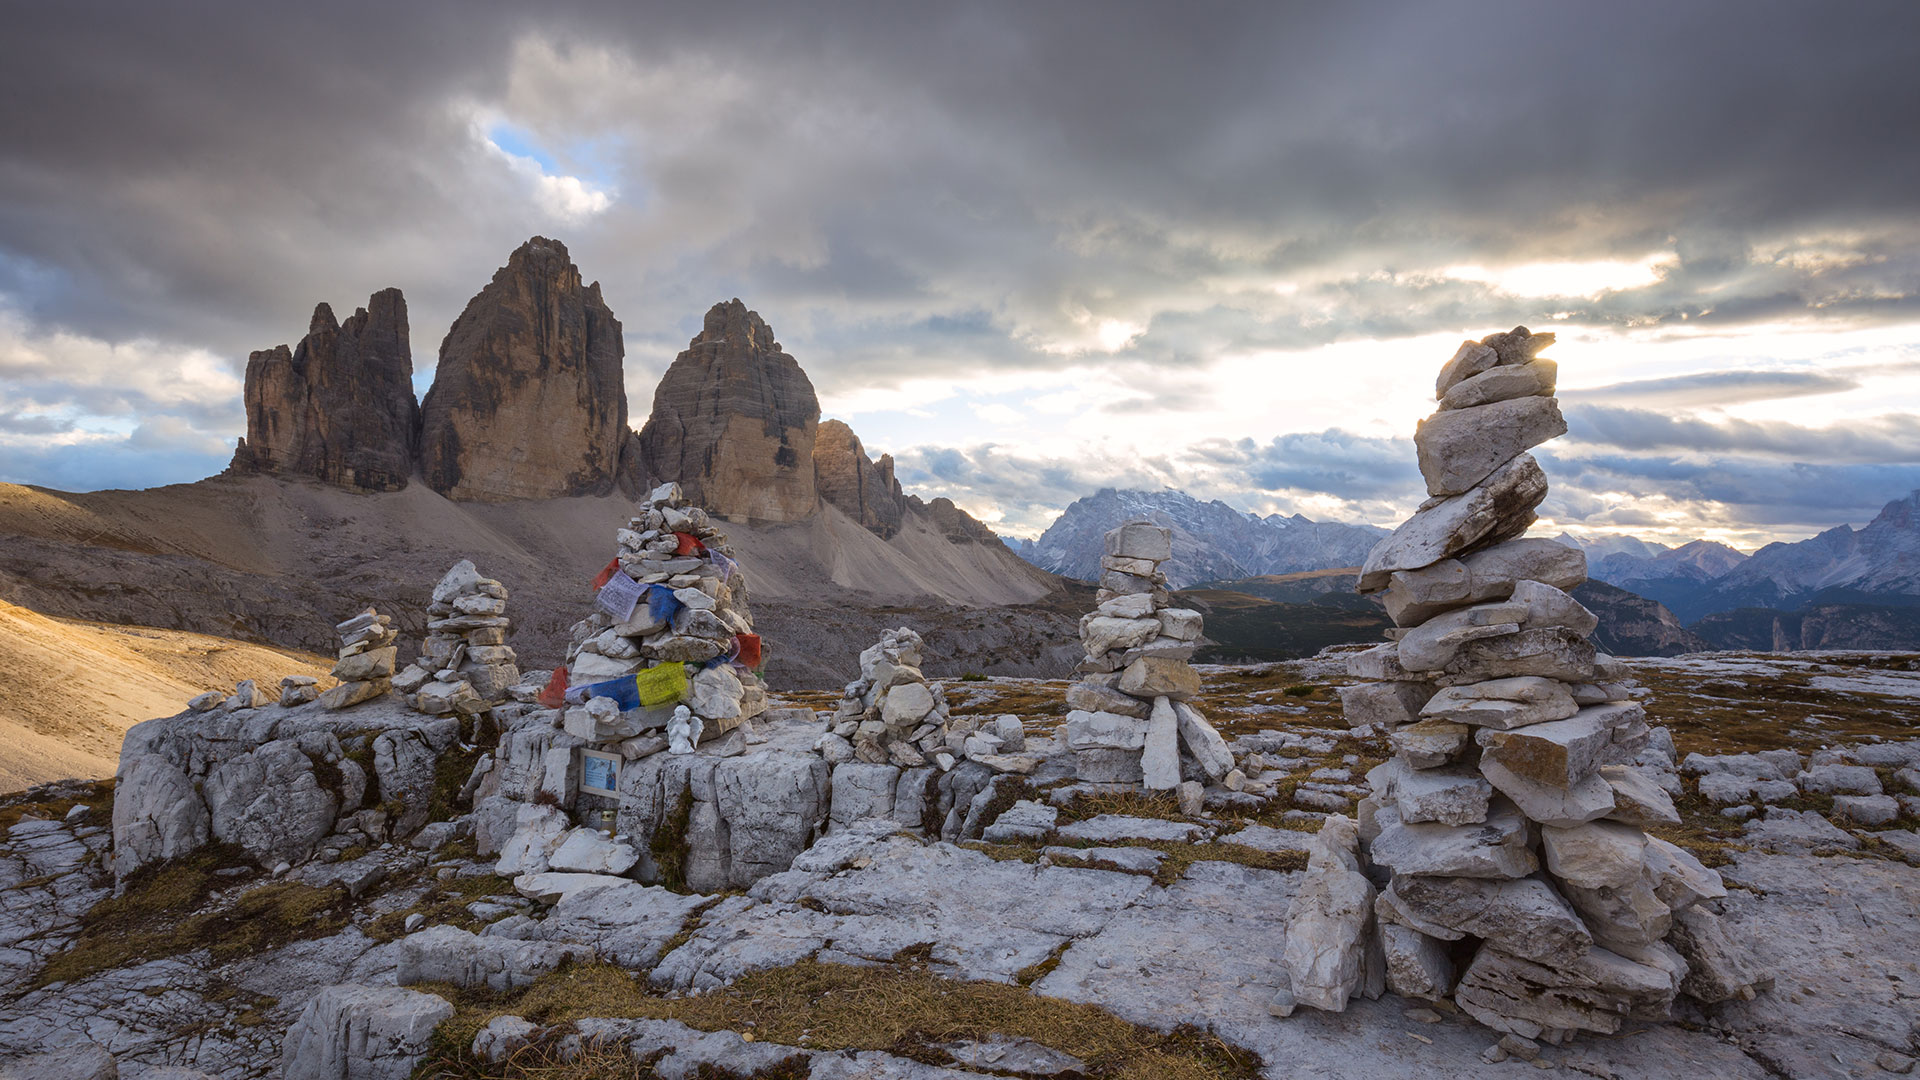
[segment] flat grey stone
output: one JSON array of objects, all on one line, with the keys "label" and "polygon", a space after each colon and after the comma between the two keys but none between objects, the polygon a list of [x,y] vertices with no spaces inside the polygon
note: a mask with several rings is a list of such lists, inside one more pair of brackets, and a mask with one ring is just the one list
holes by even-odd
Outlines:
[{"label": "flat grey stone", "polygon": [[1059,827],[1056,832],[1061,838],[1102,843],[1108,843],[1121,840],[1184,841],[1193,839],[1202,830],[1196,825],[1159,819],[1142,818],[1110,814],[1105,814]]}]

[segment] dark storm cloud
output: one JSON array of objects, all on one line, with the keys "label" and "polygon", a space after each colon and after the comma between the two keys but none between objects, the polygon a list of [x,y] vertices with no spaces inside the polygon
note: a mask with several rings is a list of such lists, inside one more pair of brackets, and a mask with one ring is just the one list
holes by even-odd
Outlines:
[{"label": "dark storm cloud", "polygon": [[[13,105],[0,122],[0,244],[21,285],[12,299],[37,319],[116,338],[144,332],[238,351],[285,337],[316,298],[345,302],[398,283],[433,317],[415,336],[429,350],[460,300],[534,227],[503,170],[487,167],[461,104],[504,108],[554,150],[595,139],[627,199],[572,241],[586,273],[604,279],[622,317],[642,327],[674,322],[735,290],[763,309],[844,304],[903,323],[989,306],[1038,324],[1066,306],[1159,295],[1206,274],[1362,272],[1496,258],[1637,255],[1678,233],[1681,248],[1744,249],[1747,236],[1830,226],[1891,227],[1915,210],[1920,143],[1886,137],[1920,122],[1906,64],[1920,16],[1910,5],[1363,5],[1287,10],[1280,5],[1001,5],[796,7],[556,5],[534,18],[492,4],[281,5],[32,6],[10,13],[0,85]],[[689,94],[710,108],[692,140],[623,113],[622,90]],[[1303,336],[1325,339],[1381,314],[1358,298],[1346,319]],[[556,42],[552,63],[527,62],[529,37]],[[634,252],[629,242],[673,240],[673,250]],[[669,216],[687,227],[662,230],[639,219]],[[1507,306],[1463,295],[1463,311]]]},{"label": "dark storm cloud", "polygon": [[1570,440],[1636,450],[1688,451],[1716,455],[1729,453],[1787,458],[1803,462],[1889,464],[1920,462],[1920,416],[1903,413],[1856,419],[1828,428],[1811,428],[1783,421],[1715,420],[1636,409],[1593,406],[1566,408]]},{"label": "dark storm cloud", "polygon": [[1563,404],[1625,402],[1646,406],[1687,407],[1722,406],[1730,404],[1842,392],[1860,387],[1860,381],[1849,374],[1833,372],[1780,372],[1728,370],[1636,381],[1586,389],[1558,391]]},{"label": "dark storm cloud", "polygon": [[[15,425],[59,408],[142,421],[138,446],[175,448],[136,468],[106,441],[66,450],[1,448],[9,474],[80,486],[147,481],[163,459],[192,470],[241,425],[232,389],[213,379],[193,394],[114,377],[119,363],[58,336],[214,358],[234,375],[250,350],[297,339],[316,300],[347,311],[390,284],[408,293],[416,368],[429,369],[445,327],[513,247],[535,232],[562,238],[626,326],[634,413],[711,303],[739,295],[771,322],[823,392],[1081,363],[1107,318],[1142,327],[1117,362],[1161,373],[1107,411],[1180,407],[1185,378],[1224,355],[1529,322],[1551,315],[1644,335],[1671,326],[1793,319],[1849,326],[1913,319],[1920,308],[1920,139],[1912,65],[1920,8],[1908,3],[1240,4],[504,5],[429,0],[410,4],[16,5],[0,52],[0,318],[0,395],[34,402]],[[1418,495],[1406,444],[1330,431],[1258,444],[1210,443],[1154,461],[1051,458],[988,445],[901,453],[902,477],[980,491],[1033,514],[1106,484],[1328,493],[1368,508]],[[1894,464],[1920,437],[1893,418],[1850,433],[1700,421],[1650,410],[1703,403],[1687,395],[1794,392],[1789,380],[1610,389],[1569,410],[1581,438],[1648,454],[1672,450]],[[1444,270],[1543,261],[1632,260],[1672,252],[1654,279],[1628,288],[1539,297]],[[1852,377],[1831,372],[1796,384],[1805,393]]]}]

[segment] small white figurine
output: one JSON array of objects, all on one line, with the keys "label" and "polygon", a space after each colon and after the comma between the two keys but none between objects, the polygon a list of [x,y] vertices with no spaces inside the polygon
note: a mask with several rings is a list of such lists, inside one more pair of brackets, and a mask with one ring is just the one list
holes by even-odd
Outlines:
[{"label": "small white figurine", "polygon": [[692,754],[704,730],[704,721],[693,715],[687,706],[681,705],[676,707],[667,727],[667,733],[669,740],[669,754]]}]

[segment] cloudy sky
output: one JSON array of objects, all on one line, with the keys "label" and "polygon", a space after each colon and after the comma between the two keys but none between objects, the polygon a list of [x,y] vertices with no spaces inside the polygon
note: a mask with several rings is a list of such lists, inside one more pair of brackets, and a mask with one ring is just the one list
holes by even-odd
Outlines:
[{"label": "cloudy sky", "polygon": [[1175,4],[543,5],[537,16],[480,3],[13,6],[0,48],[0,430],[0,480],[80,490],[189,481],[221,469],[244,426],[240,379],[248,351],[297,340],[320,299],[344,316],[380,287],[405,290],[422,392],[447,325],[514,247],[534,233],[562,238],[626,327],[628,388],[637,423],[658,378],[713,302],[738,295],[766,318],[813,378],[825,410],[898,459],[910,491],[951,497],[1009,535],[1036,535],[1066,503],[1101,486],[1174,487],[1249,509],[1392,524],[1421,498],[1409,434],[1432,406],[1432,375],[1460,341],[1519,324],[1555,330],[1570,435],[1547,448],[1553,527],[1756,545],[1866,519],[1920,480],[1920,4],[1722,3]]}]

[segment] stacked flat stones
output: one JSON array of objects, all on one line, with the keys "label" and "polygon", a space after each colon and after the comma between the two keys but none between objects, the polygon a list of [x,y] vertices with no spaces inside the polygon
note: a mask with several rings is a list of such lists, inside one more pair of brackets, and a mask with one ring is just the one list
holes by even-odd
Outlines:
[{"label": "stacked flat stones", "polygon": [[[1597,619],[1565,591],[1586,580],[1584,554],[1549,540],[1521,539],[1547,489],[1539,467],[1524,451],[1566,430],[1554,402],[1555,364],[1537,355],[1554,337],[1521,329],[1463,345],[1437,380],[1440,411],[1419,426],[1416,443],[1431,499],[1371,553],[1362,572],[1361,591],[1383,593],[1393,639],[1352,659],[1349,674],[1377,681],[1341,690],[1350,725],[1385,730],[1395,756],[1368,774],[1372,792],[1360,805],[1358,832],[1380,893],[1345,880],[1306,911],[1300,934],[1353,932],[1341,941],[1288,943],[1292,993],[1299,1003],[1338,1011],[1383,959],[1386,987],[1406,996],[1451,1000],[1487,1026],[1521,1037],[1563,1042],[1578,1031],[1614,1033],[1629,1019],[1662,1019],[1682,989],[1707,1001],[1750,991],[1716,918],[1698,903],[1726,895],[1718,876],[1680,848],[1644,833],[1643,826],[1679,821],[1668,794],[1634,763],[1650,739],[1644,713],[1613,659],[1597,654],[1589,639]],[[1357,898],[1371,903],[1378,939],[1366,942],[1365,911],[1348,912]]]},{"label": "stacked flat stones", "polygon": [[952,767],[955,756],[947,747],[949,710],[942,684],[930,683],[922,671],[924,641],[919,633],[905,627],[885,630],[879,641],[859,655],[861,676],[846,686],[829,736],[849,742],[852,758],[863,763],[918,767],[932,760],[944,770]]},{"label": "stacked flat stones", "polygon": [[927,680],[922,670],[925,642],[915,630],[904,627],[884,630],[880,640],[860,654],[860,677],[847,685],[829,728],[815,747],[833,765],[848,761],[913,768],[931,763],[945,773],[962,760],[974,760],[1001,772],[1031,773],[1038,760],[1026,755],[1024,726],[1016,715],[951,717],[944,684]]},{"label": "stacked flat stones", "polygon": [[[1202,776],[1219,781],[1233,770],[1232,756],[1218,734],[1189,702],[1200,690],[1200,677],[1189,664],[1201,634],[1201,615],[1194,610],[1172,607],[1161,564],[1171,557],[1171,530],[1148,522],[1130,522],[1106,533],[1096,609],[1079,622],[1086,657],[1078,669],[1081,677],[1068,691],[1067,741],[1079,780],[1094,783],[1145,784],[1148,790],[1171,791]],[[1183,767],[1182,744],[1192,769]]]},{"label": "stacked flat stones", "polygon": [[[391,618],[369,609],[335,626],[343,641],[336,664],[331,673],[339,682],[318,697],[325,709],[341,709],[387,693],[392,687],[397,651],[394,643],[399,633],[390,626]],[[289,704],[287,693],[291,688],[283,681],[282,703]],[[302,698],[311,685],[298,691],[296,697]]]},{"label": "stacked flat stones", "polygon": [[405,695],[410,706],[427,715],[478,716],[505,699],[520,676],[514,651],[505,643],[511,621],[505,614],[508,591],[500,581],[482,577],[472,562],[464,559],[456,563],[433,589],[428,610],[429,621],[421,655],[393,683]]},{"label": "stacked flat stones", "polygon": [[[644,598],[623,622],[600,609],[574,625],[568,659],[568,683],[575,687],[611,680],[668,663],[684,663],[689,680],[685,705],[703,722],[702,741],[726,734],[768,708],[764,682],[742,665],[727,661],[739,651],[742,637],[754,635],[745,577],[733,560],[729,542],[703,508],[687,506],[678,484],[663,484],[650,493],[644,511],[616,533],[618,570],[640,584],[669,589],[678,606],[668,620],[659,618]],[[666,727],[672,708],[607,712],[602,705],[601,722],[586,738],[597,741],[630,737],[645,729]],[[701,552],[679,555],[682,544],[677,533],[697,539]]]}]

